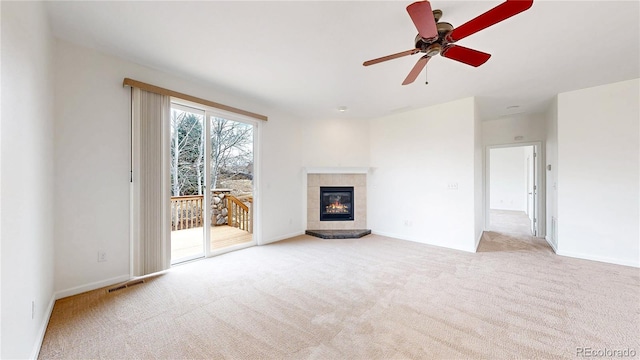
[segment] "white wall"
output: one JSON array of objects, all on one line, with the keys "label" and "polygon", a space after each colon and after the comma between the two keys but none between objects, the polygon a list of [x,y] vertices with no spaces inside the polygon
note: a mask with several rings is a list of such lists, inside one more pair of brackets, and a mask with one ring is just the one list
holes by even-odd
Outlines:
[{"label": "white wall", "polygon": [[[557,127],[558,121],[557,117],[558,113],[558,104],[557,97],[554,98],[548,111],[545,115],[546,120],[547,136],[545,143],[546,155],[546,165],[543,169],[546,175],[546,216],[547,232],[546,239],[556,251],[557,249],[557,231],[553,220],[557,219],[558,215],[557,192],[558,155],[558,142]],[[550,164],[551,170],[547,169]]]},{"label": "white wall", "polygon": [[[129,200],[130,156],[130,92],[121,85],[127,70],[123,65],[97,53],[58,41],[56,49],[56,79],[55,164],[56,176],[55,203],[56,276],[55,287],[57,291],[67,291],[76,287],[94,283],[97,288],[129,277]],[[97,250],[107,251],[107,262],[97,263]]]},{"label": "white wall", "polygon": [[490,157],[489,161],[490,173],[490,209],[500,210],[523,211],[527,211],[527,195],[525,147],[508,147],[504,148],[494,148],[490,149]]},{"label": "white wall", "polygon": [[[546,137],[545,118],[545,114],[521,114],[485,121],[482,122],[482,140],[484,146],[534,142],[537,141],[543,141]],[[514,138],[521,135],[523,139],[517,140]]]},{"label": "white wall", "polygon": [[[256,205],[262,215],[258,220],[261,230],[257,234],[259,243],[265,243],[301,233],[304,227],[300,209],[302,202],[302,164],[299,123],[296,119],[254,101],[171,75],[62,41],[57,41],[55,66],[56,76],[55,163],[56,172],[55,205],[55,235],[56,255],[55,288],[62,296],[109,284],[129,276],[130,89],[122,86],[123,78],[127,77],[269,116],[269,121],[261,124],[259,192]],[[107,252],[107,262],[97,263],[97,252],[100,248]]]},{"label": "white wall", "polygon": [[558,94],[558,254],[636,266],[640,266],[640,218],[639,205],[640,201],[639,170],[640,144],[640,80],[636,79],[612,84]]},{"label": "white wall", "polygon": [[[295,118],[272,109],[264,109],[263,113],[269,116],[269,121],[262,126],[261,176],[259,181],[261,189],[260,199],[261,217],[261,245],[284,239],[304,233],[306,222],[302,209],[306,196],[303,190],[303,176],[307,177],[302,168],[300,119]],[[247,108],[252,103],[247,103]]]},{"label": "white wall", "polygon": [[[372,171],[368,183],[368,223],[375,233],[430,244],[468,251],[475,251],[475,176],[474,172],[475,150],[475,114],[473,97],[461,100],[371,120],[370,124],[371,162]],[[457,184],[458,190],[448,190],[448,184]]]},{"label": "white wall", "polygon": [[[2,130],[1,149],[2,194],[1,203],[1,303],[1,359],[27,358],[35,355],[46,326],[53,295],[54,248],[53,243],[53,135],[53,88],[52,65],[53,40],[49,34],[49,25],[42,3],[30,2],[2,2],[1,24],[2,28],[1,48],[2,98],[1,123]],[[32,320],[32,300],[35,306],[35,313]]]},{"label": "white wall", "polygon": [[337,117],[332,119],[305,121],[302,130],[302,140],[303,162],[305,167],[367,167],[369,163],[369,125],[368,120],[346,119]]}]

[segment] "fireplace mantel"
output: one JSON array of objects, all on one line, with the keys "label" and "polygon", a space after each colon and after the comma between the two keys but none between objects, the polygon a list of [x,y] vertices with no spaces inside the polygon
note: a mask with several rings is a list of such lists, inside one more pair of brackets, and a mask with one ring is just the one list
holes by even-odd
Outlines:
[{"label": "fireplace mantel", "polygon": [[304,169],[307,174],[368,174],[370,169],[369,167],[305,167]]}]

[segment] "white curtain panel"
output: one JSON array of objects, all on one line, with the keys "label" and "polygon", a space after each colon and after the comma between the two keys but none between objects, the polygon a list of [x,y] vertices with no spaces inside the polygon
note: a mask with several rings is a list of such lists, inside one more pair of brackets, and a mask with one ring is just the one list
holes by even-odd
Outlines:
[{"label": "white curtain panel", "polygon": [[165,270],[170,267],[171,254],[170,245],[170,180],[168,168],[170,156],[170,97],[146,91],[136,88],[132,88],[132,205],[131,209],[132,217],[132,247],[131,256],[132,276],[141,276]]}]

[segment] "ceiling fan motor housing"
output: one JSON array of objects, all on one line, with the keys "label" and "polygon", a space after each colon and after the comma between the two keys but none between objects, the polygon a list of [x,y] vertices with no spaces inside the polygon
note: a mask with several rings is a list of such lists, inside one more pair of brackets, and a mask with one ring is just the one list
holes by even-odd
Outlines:
[{"label": "ceiling fan motor housing", "polygon": [[442,49],[442,47],[439,43],[435,43],[430,45],[429,45],[426,50],[426,55],[432,57],[430,56],[434,56],[440,53]]},{"label": "ceiling fan motor housing", "polygon": [[448,44],[443,37],[438,38],[437,40],[428,42],[417,34],[415,41],[415,47],[421,51],[419,52],[425,53],[429,56],[434,56],[440,53],[443,48]]},{"label": "ceiling fan motor housing", "polygon": [[452,31],[454,29],[453,25],[447,22],[439,22],[436,24],[439,37],[440,38],[445,38],[448,33]]},{"label": "ceiling fan motor housing", "polygon": [[447,37],[454,28],[451,23],[443,22],[437,22],[442,15],[442,12],[439,10],[434,10],[433,12],[436,23],[437,30],[438,34],[437,38],[430,39],[426,39],[420,36],[420,34],[416,35],[415,40],[415,48],[421,50],[419,51],[425,53],[429,56],[434,56],[440,53],[443,48],[447,46],[450,41],[448,41]]}]

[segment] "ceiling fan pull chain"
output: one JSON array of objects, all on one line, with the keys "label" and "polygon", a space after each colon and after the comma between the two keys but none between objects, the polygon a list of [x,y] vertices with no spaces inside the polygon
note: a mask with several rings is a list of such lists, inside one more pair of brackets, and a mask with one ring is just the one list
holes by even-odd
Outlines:
[{"label": "ceiling fan pull chain", "polygon": [[425,85],[428,85],[428,68],[425,68]]}]

